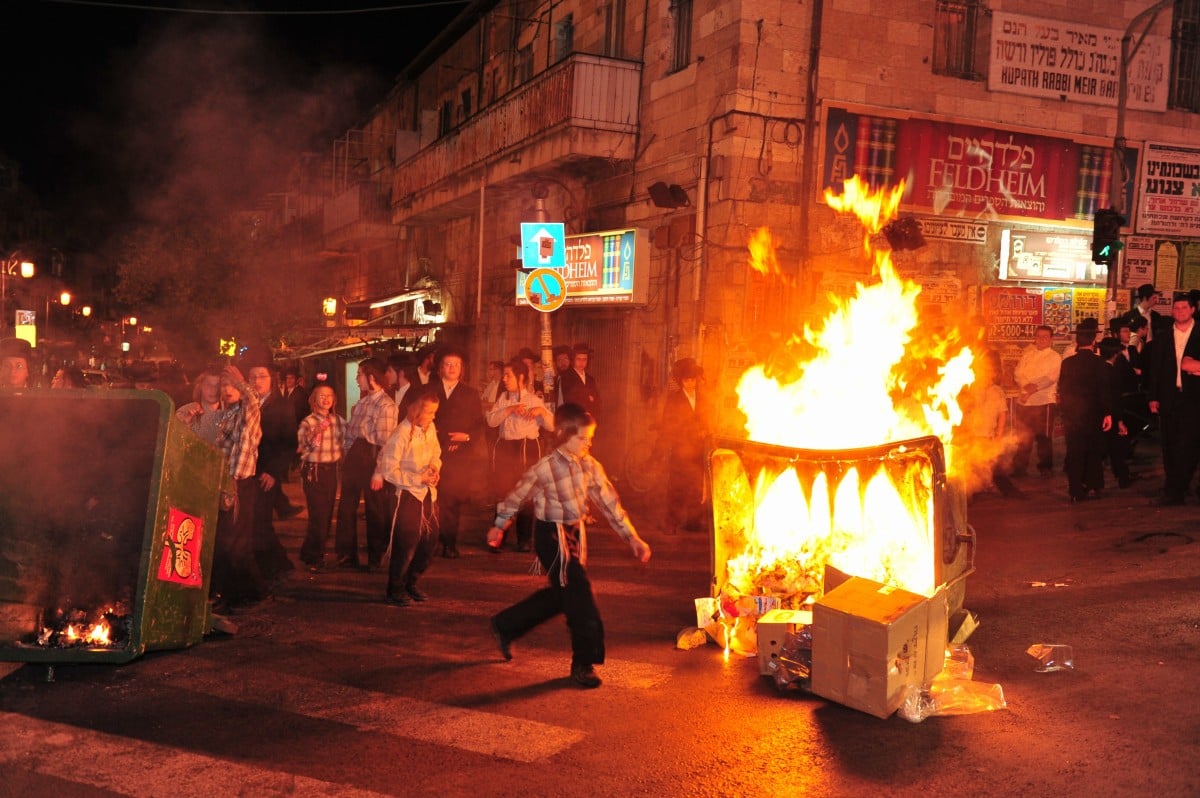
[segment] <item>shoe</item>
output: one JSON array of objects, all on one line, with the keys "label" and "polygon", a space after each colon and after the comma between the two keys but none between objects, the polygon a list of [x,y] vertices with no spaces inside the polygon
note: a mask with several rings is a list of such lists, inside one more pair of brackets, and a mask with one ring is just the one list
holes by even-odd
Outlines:
[{"label": "shoe", "polygon": [[406,591],[407,595],[414,601],[419,602],[423,602],[429,599],[428,594],[415,586],[407,586]]},{"label": "shoe", "polygon": [[532,551],[531,545],[527,543],[523,543],[517,545],[515,549],[518,552],[526,553]]},{"label": "shoe", "polygon": [[577,684],[585,688],[590,689],[598,688],[603,683],[591,666],[573,666],[571,672],[571,680]]},{"label": "shoe", "polygon": [[497,625],[495,618],[490,620],[490,629],[501,654],[505,660],[512,660],[513,657],[511,649],[511,640],[501,633]]},{"label": "shoe", "polygon": [[345,556],[337,558],[336,565],[338,569],[347,570],[361,570],[361,566],[358,560],[352,557]]},{"label": "shoe", "polygon": [[493,546],[490,543],[486,546],[490,553],[497,554],[502,553],[503,549],[503,544]]},{"label": "shoe", "polygon": [[461,557],[456,545],[443,546],[442,558],[455,559]]},{"label": "shoe", "polygon": [[412,602],[409,596],[404,594],[394,595],[388,594],[385,599],[385,602],[389,605],[396,607],[408,607]]}]

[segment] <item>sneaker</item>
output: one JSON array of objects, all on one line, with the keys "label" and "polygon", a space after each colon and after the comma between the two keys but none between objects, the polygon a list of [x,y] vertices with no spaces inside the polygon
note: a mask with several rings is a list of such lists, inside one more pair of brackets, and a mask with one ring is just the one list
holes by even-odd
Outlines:
[{"label": "sneaker", "polygon": [[577,684],[585,688],[590,689],[598,688],[603,682],[591,666],[572,666],[570,679]]},{"label": "sneaker", "polygon": [[396,607],[407,607],[413,602],[408,595],[402,594],[397,595],[387,595],[385,599],[386,604]]},{"label": "sneaker", "polygon": [[428,594],[415,586],[407,586],[406,591],[407,595],[414,601],[419,602],[425,602],[428,598]]},{"label": "sneaker", "polygon": [[511,649],[511,639],[507,638],[499,629],[494,617],[490,622],[490,630],[496,642],[500,652],[505,660],[512,660],[513,657]]}]

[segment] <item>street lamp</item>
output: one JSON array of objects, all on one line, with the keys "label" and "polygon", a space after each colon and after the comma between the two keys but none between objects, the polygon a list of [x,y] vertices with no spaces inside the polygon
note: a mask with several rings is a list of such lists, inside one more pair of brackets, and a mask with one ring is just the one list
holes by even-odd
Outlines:
[{"label": "street lamp", "polygon": [[[24,279],[28,279],[34,276],[35,270],[35,264],[31,261],[22,258],[19,251],[15,251],[0,264],[0,311],[7,319],[7,281],[10,276],[20,275]],[[8,322],[4,321],[0,329],[7,330]]]}]

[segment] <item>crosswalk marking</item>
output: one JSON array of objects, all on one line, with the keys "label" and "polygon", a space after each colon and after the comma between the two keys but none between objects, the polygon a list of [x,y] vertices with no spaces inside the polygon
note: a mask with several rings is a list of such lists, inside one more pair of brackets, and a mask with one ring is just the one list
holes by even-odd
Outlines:
[{"label": "crosswalk marking", "polygon": [[181,750],[155,743],[28,717],[17,714],[0,712],[0,762],[40,774],[137,798],[170,795],[176,798],[209,798],[214,795],[294,796],[300,797],[335,796],[339,798],[382,798],[383,794],[336,783]]},{"label": "crosswalk marking", "polygon": [[275,673],[252,667],[239,667],[237,679],[229,679],[227,665],[214,661],[197,660],[193,660],[198,672],[188,675],[186,689],[223,699],[240,701],[345,724],[359,729],[437,744],[520,762],[535,762],[553,756],[581,741],[585,735],[579,730],[487,712],[450,706],[287,674]]}]

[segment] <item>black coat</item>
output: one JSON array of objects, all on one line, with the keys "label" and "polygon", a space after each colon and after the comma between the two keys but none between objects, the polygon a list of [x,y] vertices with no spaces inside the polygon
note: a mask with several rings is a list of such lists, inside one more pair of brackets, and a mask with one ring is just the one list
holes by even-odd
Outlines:
[{"label": "black coat", "polygon": [[262,435],[258,451],[257,474],[268,473],[277,480],[285,479],[297,447],[297,437],[298,423],[292,401],[273,389],[261,407]]},{"label": "black coat", "polygon": [[1113,414],[1112,397],[1113,372],[1109,365],[1091,350],[1080,350],[1074,355],[1063,360],[1058,383],[1058,404],[1064,425],[1068,430],[1101,432],[1103,419]]},{"label": "black coat", "polygon": [[[1154,340],[1150,359],[1147,386],[1148,400],[1161,402],[1169,408],[1176,392],[1175,380],[1177,371],[1174,342],[1174,325]],[[1182,392],[1179,398],[1186,404],[1200,406],[1200,377],[1185,373],[1181,375]],[[1200,360],[1200,323],[1194,323],[1183,350],[1184,355]]]},{"label": "black coat", "polygon": [[[439,397],[439,405],[434,421],[442,451],[441,455],[443,464],[439,490],[451,496],[465,494],[476,480],[485,478],[487,461],[484,434],[486,424],[482,411],[480,392],[460,380],[448,398],[442,380],[435,377],[431,381]],[[455,432],[466,432],[470,437],[469,443],[451,443],[450,434]]]},{"label": "black coat", "polygon": [[586,373],[586,384],[582,381],[578,373],[573,369],[568,369],[559,375],[563,402],[577,404],[597,418],[600,405],[600,394],[595,377],[590,371]]}]

